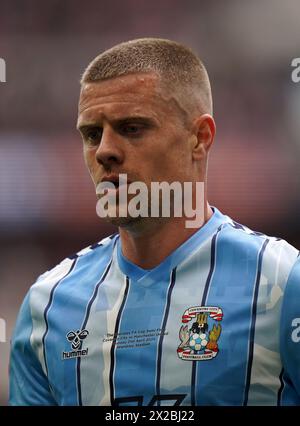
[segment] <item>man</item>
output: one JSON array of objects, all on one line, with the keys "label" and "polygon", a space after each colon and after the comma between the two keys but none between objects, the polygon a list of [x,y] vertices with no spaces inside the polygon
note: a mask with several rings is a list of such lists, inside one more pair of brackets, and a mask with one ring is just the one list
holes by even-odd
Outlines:
[{"label": "man", "polygon": [[[96,57],[83,74],[79,104],[78,128],[82,135],[85,161],[101,203],[106,196],[106,219],[119,227],[119,233],[89,247],[66,259],[52,270],[43,274],[31,288],[21,308],[12,343],[10,402],[17,405],[298,405],[300,401],[300,314],[298,305],[300,269],[297,250],[282,240],[251,231],[210,206],[206,197],[206,175],[208,155],[215,133],[209,80],[203,64],[190,50],[174,42],[160,39],[140,39],[118,45]],[[151,186],[153,182],[185,185],[188,181],[194,185],[188,201],[197,204],[196,182],[205,182],[202,201],[203,219],[197,228],[188,226],[186,210],[181,214],[164,215],[159,205],[159,215],[152,215],[149,206],[153,201]],[[129,185],[141,182],[148,191],[141,203],[147,203],[145,214],[128,214],[134,198]],[[125,188],[128,197],[126,202],[120,195]],[[169,204],[176,209],[174,193]]]}]

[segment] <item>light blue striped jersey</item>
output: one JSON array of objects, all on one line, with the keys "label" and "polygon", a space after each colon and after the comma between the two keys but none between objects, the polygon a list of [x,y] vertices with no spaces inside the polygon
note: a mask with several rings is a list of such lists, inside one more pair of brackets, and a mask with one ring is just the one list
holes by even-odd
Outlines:
[{"label": "light blue striped jersey", "polygon": [[21,308],[13,337],[10,367],[10,404],[15,405],[222,405],[300,405],[300,263],[297,250],[285,241],[254,232],[230,219],[214,208],[214,214],[206,224],[154,269],[145,270],[129,262],[122,254],[121,242],[118,235],[107,238],[62,261],[58,266],[42,275],[30,289]]}]

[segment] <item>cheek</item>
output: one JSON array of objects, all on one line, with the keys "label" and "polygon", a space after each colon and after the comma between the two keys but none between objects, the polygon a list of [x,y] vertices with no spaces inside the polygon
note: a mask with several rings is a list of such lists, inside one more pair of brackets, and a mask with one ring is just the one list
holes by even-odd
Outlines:
[{"label": "cheek", "polygon": [[95,158],[95,154],[93,151],[84,149],[83,152],[84,161],[87,168],[94,181],[94,179],[96,172],[98,163],[97,162]]},{"label": "cheek", "polygon": [[89,149],[83,148],[83,155],[86,166],[90,169],[95,161],[95,153],[94,151]]},{"label": "cheek", "polygon": [[180,147],[178,143],[172,143],[164,141],[160,139],[161,143],[156,145],[146,153],[143,153],[136,163],[141,165],[140,173],[147,177],[152,181],[161,181],[165,180],[167,181],[171,180],[173,181],[180,177],[182,173],[182,169],[186,164],[186,153]]},{"label": "cheek", "polygon": [[169,146],[167,150],[165,150],[162,156],[162,161],[166,172],[167,172],[174,176],[182,177],[183,173],[184,175],[190,170],[191,166],[191,158],[190,154],[188,150],[188,145],[186,140],[182,138],[183,139],[174,138],[173,143]]}]

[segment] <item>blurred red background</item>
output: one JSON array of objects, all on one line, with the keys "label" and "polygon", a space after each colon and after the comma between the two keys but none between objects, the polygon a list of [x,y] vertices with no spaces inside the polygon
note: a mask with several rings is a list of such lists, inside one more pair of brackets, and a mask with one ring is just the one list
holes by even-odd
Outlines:
[{"label": "blurred red background", "polygon": [[299,157],[300,145],[299,134],[300,86],[291,81],[291,59],[300,55],[299,46],[300,30],[298,21],[300,6],[298,0],[290,0],[285,3],[278,0],[254,0],[250,2],[216,0],[209,2],[170,0],[148,2],[135,0],[116,1],[51,1],[46,3],[30,0],[26,2],[0,1],[0,57],[5,59],[7,66],[7,82],[0,85],[0,318],[5,319],[7,326],[7,343],[0,343],[0,406],[7,403],[7,377],[9,341],[19,306],[26,292],[37,276],[67,256],[113,232],[113,228],[106,225],[96,216],[94,189],[83,162],[80,136],[75,130],[80,77],[86,65],[100,52],[116,43],[137,37],[156,36],[173,39],[192,47],[202,58],[208,69],[212,84],[217,135],[210,158],[208,178],[210,203],[240,222],[261,232],[283,237],[300,249],[299,197],[300,183]]}]

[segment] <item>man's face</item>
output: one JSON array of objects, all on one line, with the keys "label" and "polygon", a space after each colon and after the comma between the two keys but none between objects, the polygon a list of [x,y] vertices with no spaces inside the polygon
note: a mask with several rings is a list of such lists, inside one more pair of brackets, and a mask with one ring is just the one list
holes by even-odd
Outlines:
[{"label": "man's face", "polygon": [[[184,112],[178,102],[161,87],[159,79],[154,73],[145,74],[134,74],[94,83],[87,83],[83,85],[79,102],[78,128],[83,138],[83,149],[85,161],[95,186],[104,180],[114,181],[119,174],[127,174],[128,183],[136,181],[144,182],[150,191],[151,182],[177,182],[191,181],[192,155],[187,141],[190,135],[184,120]],[[110,221],[117,225],[125,225],[131,223],[130,218],[117,218]]]}]

